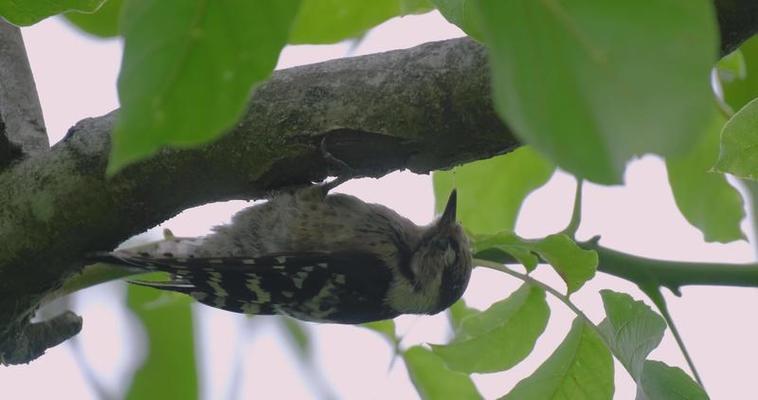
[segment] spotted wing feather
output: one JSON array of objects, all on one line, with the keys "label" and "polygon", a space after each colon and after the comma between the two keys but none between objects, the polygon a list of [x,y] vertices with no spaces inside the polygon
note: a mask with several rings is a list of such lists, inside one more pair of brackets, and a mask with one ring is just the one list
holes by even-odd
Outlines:
[{"label": "spotted wing feather", "polygon": [[358,323],[394,317],[398,314],[383,303],[392,278],[389,270],[380,259],[367,252],[340,252],[332,253],[278,254],[252,258],[235,257],[213,258],[157,258],[144,255],[109,253],[95,259],[101,261],[139,267],[147,270],[162,271],[172,274],[172,280],[161,282],[135,281],[140,285],[189,294],[202,303],[229,311],[252,314],[285,314],[305,320],[345,323]]}]

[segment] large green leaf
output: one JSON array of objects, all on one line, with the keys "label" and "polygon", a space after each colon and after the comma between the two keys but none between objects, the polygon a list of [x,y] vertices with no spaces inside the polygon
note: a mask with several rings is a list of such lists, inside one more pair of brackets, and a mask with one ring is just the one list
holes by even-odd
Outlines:
[{"label": "large green leaf", "polygon": [[104,38],[117,36],[119,34],[118,27],[118,21],[123,1],[121,0],[105,0],[105,2],[95,13],[68,12],[64,14],[65,18],[80,29],[90,34]]},{"label": "large green leaf", "polygon": [[96,10],[104,0],[28,0],[24,1],[12,0],[2,0],[0,3],[0,16],[10,22],[16,25],[27,26],[38,22],[43,19],[66,11],[75,10],[85,12],[92,12]]},{"label": "large green leaf", "polygon": [[651,310],[649,306],[640,301],[636,301],[628,294],[614,292],[610,290],[602,290],[601,294],[607,316],[598,327],[605,338],[613,353],[629,372],[635,381],[639,382],[641,376],[644,363],[649,353],[658,346],[663,336],[666,324],[662,317]]},{"label": "large green leaf", "polygon": [[173,294],[131,284],[128,289],[127,304],[140,320],[145,328],[148,348],[147,358],[135,374],[127,395],[127,399],[194,399],[198,397],[198,385],[193,334],[193,325],[189,297]]},{"label": "large green leaf", "polygon": [[702,232],[706,241],[727,242],[745,238],[739,225],[744,217],[742,197],[736,189],[730,185],[724,175],[710,171],[718,157],[720,132],[724,122],[724,118],[718,117],[709,126],[706,132],[692,150],[685,155],[669,157],[666,161],[669,181],[677,206],[685,218]]},{"label": "large green leaf", "polygon": [[495,105],[498,112],[522,139],[575,175],[602,183],[620,183],[626,162],[633,156],[650,152],[667,155],[687,151],[693,143],[693,134],[711,119],[713,111],[709,75],[717,54],[718,37],[712,0],[689,0],[645,2],[635,1],[543,0],[477,0],[485,40],[490,50]]},{"label": "large green leaf", "polygon": [[462,29],[466,34],[478,40],[483,40],[483,36],[481,32],[481,23],[478,18],[478,13],[475,9],[475,6],[471,0],[432,0],[442,15],[450,22]]},{"label": "large green leaf", "polygon": [[501,400],[551,400],[556,399],[608,400],[612,399],[614,388],[613,360],[609,351],[594,329],[581,319],[577,317],[573,322],[571,330],[558,348],[534,373],[517,384],[511,392],[504,396]]},{"label": "large green leaf", "polygon": [[451,369],[463,372],[491,372],[509,369],[520,362],[531,352],[537,339],[545,329],[549,315],[549,309],[545,300],[545,292],[540,288],[525,284],[508,298],[492,305],[488,310],[473,315],[463,320],[454,342],[447,345],[432,345],[433,351],[442,358]]},{"label": "large green leaf", "polygon": [[637,396],[637,400],[707,400],[708,397],[704,390],[685,373],[679,368],[669,366],[662,362],[646,360],[645,362]]},{"label": "large green leaf", "polygon": [[449,370],[440,358],[430,351],[420,346],[415,346],[404,352],[403,357],[406,363],[410,377],[422,399],[427,400],[446,400],[450,399],[463,400],[477,400],[482,398],[468,375]]},{"label": "large green leaf", "polygon": [[436,171],[433,175],[433,180],[437,211],[440,212],[444,207],[449,194],[453,187],[457,189],[458,202],[457,210],[458,218],[468,231],[478,234],[491,233],[513,229],[522,203],[528,194],[546,183],[552,175],[555,169],[554,165],[537,154],[530,148],[525,146],[505,155],[466,164],[451,171]]},{"label": "large green leaf", "polygon": [[419,0],[303,0],[302,4],[289,38],[289,42],[294,44],[307,43],[319,44],[328,43],[334,43],[342,40],[359,36],[371,28],[395,16],[428,11],[432,9],[427,1]]},{"label": "large green leaf", "polygon": [[[598,263],[598,254],[593,250],[587,250],[580,247],[570,238],[564,234],[554,234],[541,239],[522,239],[512,232],[501,232],[493,235],[486,235],[474,236],[474,252],[476,257],[488,259],[487,253],[492,250],[502,251],[511,255],[526,267],[529,272],[534,269],[540,258],[551,265],[566,283],[568,294],[572,293],[579,289],[585,282],[593,277],[596,271]],[[491,261],[502,261],[497,258]]]},{"label": "large green leaf", "polygon": [[253,85],[268,77],[275,65],[280,51],[286,41],[301,0],[231,0],[222,2],[205,0],[127,0],[122,10],[120,27],[125,38],[124,57],[118,84],[121,109],[113,135],[113,147],[108,171],[112,173],[125,165],[150,155],[164,146],[194,146],[213,140],[235,123],[243,110]]},{"label": "large green leaf", "polygon": [[721,136],[721,146],[718,160],[714,168],[719,171],[733,174],[742,178],[758,180],[758,99],[757,97],[736,113],[724,126]]}]

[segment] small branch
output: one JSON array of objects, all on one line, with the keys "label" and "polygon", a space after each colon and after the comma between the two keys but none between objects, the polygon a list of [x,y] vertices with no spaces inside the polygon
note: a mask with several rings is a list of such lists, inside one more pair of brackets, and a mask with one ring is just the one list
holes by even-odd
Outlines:
[{"label": "small branch", "polygon": [[15,331],[12,340],[12,345],[7,342],[0,342],[0,365],[10,365],[26,363],[42,355],[47,349],[57,345],[79,333],[82,326],[82,318],[69,311],[65,312],[46,321],[25,324],[22,329]]},{"label": "small branch", "polygon": [[[48,138],[45,129],[43,116],[30,66],[21,34],[20,29],[0,18],[0,119],[5,128],[0,130],[0,136],[6,136],[0,139],[0,166],[9,164],[14,158],[18,158],[22,155],[30,155],[47,150],[49,146]],[[14,151],[3,150],[3,143],[7,143],[6,148]]]},{"label": "small branch", "polygon": [[567,235],[573,239],[580,225],[582,217],[582,200],[583,184],[584,180],[580,178],[576,178],[576,185],[574,201],[571,218],[569,223],[563,231],[563,233]]}]

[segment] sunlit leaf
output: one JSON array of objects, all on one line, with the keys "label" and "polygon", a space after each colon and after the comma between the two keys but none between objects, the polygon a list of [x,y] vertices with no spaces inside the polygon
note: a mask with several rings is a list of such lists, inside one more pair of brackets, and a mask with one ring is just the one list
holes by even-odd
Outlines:
[{"label": "sunlit leaf", "polygon": [[286,41],[301,0],[232,0],[223,2],[198,0],[129,0],[124,5],[120,22],[125,41],[124,57],[118,84],[121,108],[113,135],[113,146],[108,170],[110,174],[127,164],[148,156],[165,146],[195,146],[213,140],[235,123],[243,110],[253,86],[269,76]]},{"label": "sunlit leaf", "polygon": [[195,356],[193,325],[189,297],[164,292],[131,284],[128,289],[127,304],[143,324],[146,334],[148,353],[145,361],[136,372],[128,391],[127,399],[194,399],[198,397],[198,383]]},{"label": "sunlit leaf", "polygon": [[410,377],[422,399],[427,400],[446,400],[450,399],[475,400],[482,398],[468,375],[449,370],[440,358],[430,351],[420,346],[414,346],[403,353],[403,357],[406,363]]},{"label": "sunlit leaf", "polygon": [[560,399],[607,400],[613,399],[614,387],[613,360],[609,351],[594,329],[578,317],[574,322],[570,331],[562,343],[556,350],[534,373],[517,384],[502,400],[545,400]]},{"label": "sunlit leaf", "polygon": [[[598,257],[595,251],[581,248],[570,238],[564,234],[554,234],[541,239],[523,239],[511,232],[502,232],[492,235],[474,236],[474,251],[476,256],[480,257],[490,249],[495,249],[510,254],[525,266],[529,272],[533,270],[538,261],[537,255],[551,265],[566,283],[568,294],[572,293],[579,289],[585,282],[593,277],[596,271],[598,263]],[[487,259],[486,254],[482,257]]]},{"label": "sunlit leaf", "polygon": [[509,369],[520,362],[531,352],[537,339],[545,329],[550,312],[545,299],[545,292],[536,286],[525,285],[506,299],[496,303],[486,310],[465,319],[458,331],[454,342],[447,345],[432,345],[433,351],[442,358],[451,369],[463,372],[491,372]]},{"label": "sunlit leaf", "polygon": [[505,155],[466,164],[451,171],[436,171],[433,175],[433,180],[437,211],[442,212],[451,189],[456,188],[458,197],[457,208],[458,219],[470,232],[478,234],[496,232],[513,229],[522,203],[529,193],[545,184],[553,174],[555,167],[528,147],[525,146]]},{"label": "sunlit leaf", "polygon": [[0,16],[9,22],[16,25],[25,26],[34,24],[45,18],[67,11],[72,10],[87,12],[95,11],[101,4],[105,0],[44,0],[46,1],[34,0],[21,1],[15,0],[4,0],[0,2]]},{"label": "sunlit leaf", "polygon": [[610,290],[602,290],[601,294],[607,316],[598,327],[605,338],[614,355],[630,373],[637,383],[641,376],[644,363],[649,353],[658,346],[663,336],[666,325],[665,321],[648,306],[641,301],[637,301],[627,294],[614,292]]},{"label": "sunlit leaf", "polygon": [[730,106],[733,111],[741,109],[749,102],[758,96],[758,36],[755,36],[742,44],[739,49],[722,59],[717,65],[717,70],[719,79],[723,93],[725,102]]},{"label": "sunlit leaf", "polygon": [[647,360],[644,365],[641,381],[638,387],[637,400],[707,400],[708,397],[704,390],[690,377],[679,368],[669,366],[662,362]]},{"label": "sunlit leaf", "polygon": [[433,8],[426,1],[392,0],[302,0],[302,4],[288,41],[293,44],[306,43],[320,44],[325,43],[334,43],[346,39],[357,37],[373,27],[393,17],[408,14],[428,11]]},{"label": "sunlit leaf", "polygon": [[69,12],[63,14],[66,19],[80,29],[90,34],[104,38],[117,36],[119,34],[118,27],[118,21],[123,0],[107,0],[95,13]]},{"label": "sunlit leaf", "polygon": [[729,173],[746,179],[758,180],[758,99],[757,97],[736,113],[724,126],[721,136],[721,146],[718,160],[714,168],[719,171]]},{"label": "sunlit leaf", "polygon": [[709,170],[715,163],[719,153],[719,138],[724,119],[719,116],[709,125],[707,130],[692,150],[686,154],[667,158],[666,163],[670,185],[677,205],[685,218],[702,232],[706,241],[728,242],[745,238],[739,225],[744,217],[742,196],[727,180],[724,175]]},{"label": "sunlit leaf", "polygon": [[496,110],[520,138],[575,175],[605,184],[620,183],[625,165],[633,156],[650,152],[665,155],[687,151],[693,143],[693,135],[712,118],[713,110],[709,74],[717,56],[718,34],[712,0],[639,2],[585,1],[477,0],[484,39],[489,48]]},{"label": "sunlit leaf", "polygon": [[454,332],[458,332],[461,328],[463,321],[467,318],[471,316],[479,313],[479,311],[466,305],[464,299],[460,299],[452,305],[448,310],[449,311],[448,315],[450,320],[451,326]]}]

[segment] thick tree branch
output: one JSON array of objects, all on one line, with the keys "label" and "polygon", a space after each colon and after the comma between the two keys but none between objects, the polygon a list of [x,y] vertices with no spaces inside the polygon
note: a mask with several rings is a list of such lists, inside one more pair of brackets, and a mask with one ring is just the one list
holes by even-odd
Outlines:
[{"label": "thick tree branch", "polygon": [[49,146],[48,138],[45,130],[43,117],[35,85],[19,28],[0,18],[0,170],[24,154],[28,155],[47,150]]},{"label": "thick tree branch", "polygon": [[330,152],[364,176],[379,176],[402,167],[422,173],[506,152],[519,145],[496,115],[490,102],[488,76],[484,48],[468,39],[426,44],[412,49],[334,61],[280,71],[254,92],[247,115],[223,139],[207,147],[181,151],[165,151],[156,157],[128,168],[109,181],[104,174],[110,149],[109,133],[116,113],[79,122],[51,151],[17,162],[0,176],[0,265],[0,353],[6,343],[6,353],[40,299],[81,267],[81,256],[88,251],[113,248],[124,239],[141,232],[191,206],[219,200],[260,197],[270,191],[324,179],[329,173],[329,164],[320,154],[319,145],[323,137]]}]

